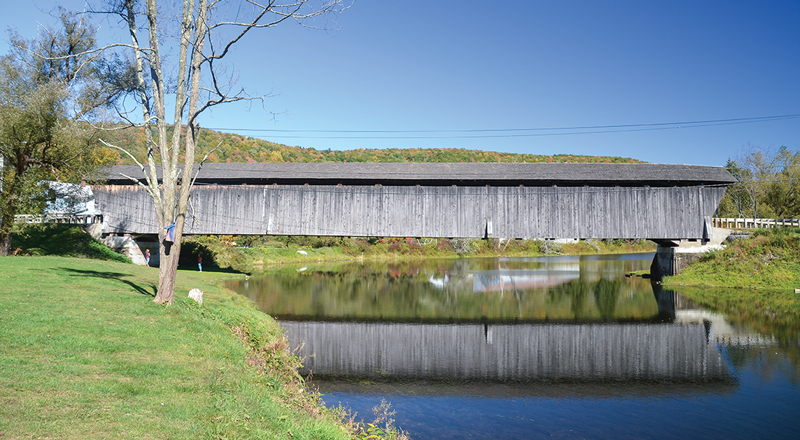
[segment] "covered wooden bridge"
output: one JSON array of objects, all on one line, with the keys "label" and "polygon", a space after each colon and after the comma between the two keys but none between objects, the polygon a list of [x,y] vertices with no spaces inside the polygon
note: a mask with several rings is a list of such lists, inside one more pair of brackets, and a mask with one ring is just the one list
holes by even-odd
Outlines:
[{"label": "covered wooden bridge", "polygon": [[[497,163],[443,164],[433,163],[290,163],[224,164],[204,164],[192,193],[185,234],[300,235],[407,237],[646,239],[656,240],[709,239],[712,217],[726,189],[735,179],[722,167],[653,164]],[[108,168],[108,185],[95,187],[96,201],[104,216],[103,233],[156,234],[158,229],[152,201],[145,191],[121,174],[143,179],[141,171],[133,165]]]}]

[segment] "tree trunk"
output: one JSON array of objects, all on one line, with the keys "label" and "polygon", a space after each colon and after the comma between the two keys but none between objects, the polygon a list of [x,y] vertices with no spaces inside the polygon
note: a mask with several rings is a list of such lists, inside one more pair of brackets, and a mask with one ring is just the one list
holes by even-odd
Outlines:
[{"label": "tree trunk", "polygon": [[12,246],[11,236],[15,219],[16,209],[14,205],[14,191],[16,188],[6,182],[6,192],[2,194],[2,195],[5,200],[1,200],[0,211],[0,256],[6,256],[11,255],[13,251]]},{"label": "tree trunk", "polygon": [[153,302],[160,303],[166,303],[170,305],[174,304],[174,297],[175,283],[181,247],[181,241],[177,233],[177,225],[176,227],[175,241],[170,245],[165,247],[163,237],[160,237],[160,256],[161,258],[159,268],[160,269],[158,290]]},{"label": "tree trunk", "polygon": [[[184,166],[179,179],[177,164],[180,154],[182,106],[176,106],[175,122],[173,132],[171,156],[162,152],[162,167],[167,168],[164,157],[171,157],[170,175],[164,172],[164,184],[165,206],[169,208],[175,207],[175,224],[174,239],[166,265],[162,259],[158,293],[154,302],[173,304],[175,284],[182,240],[183,230],[192,184],[192,177],[198,128],[194,119],[197,114],[200,85],[200,67],[204,59],[202,55],[206,30],[207,4],[206,0],[199,0],[198,17],[195,31],[198,36],[191,59],[191,83],[189,91],[187,132],[184,141]],[[185,90],[183,80],[186,68],[185,55],[188,48],[192,30],[189,25],[191,14],[191,7],[184,3],[184,25],[181,35],[181,61],[179,65],[179,86],[177,90],[178,102],[182,102]],[[157,114],[162,115],[164,110],[163,104],[157,104]],[[160,141],[160,145],[164,148],[165,144]]]},{"label": "tree trunk", "polygon": [[11,230],[7,231],[4,229],[0,231],[0,256],[8,256],[12,254]]},{"label": "tree trunk", "polygon": [[[157,294],[154,300],[157,303],[166,303],[172,305],[174,301],[175,284],[181,249],[183,226],[185,219],[185,213],[180,213],[177,217],[174,237],[174,241],[168,248],[164,245],[163,232],[160,232],[160,253],[161,257],[159,283]],[[169,255],[165,255],[168,249]]]},{"label": "tree trunk", "polygon": [[170,305],[174,303],[175,280],[177,273],[177,269],[178,265],[180,244],[176,242],[171,248],[169,257],[162,253],[161,258],[159,284],[157,294],[154,300],[157,303],[166,303]]}]

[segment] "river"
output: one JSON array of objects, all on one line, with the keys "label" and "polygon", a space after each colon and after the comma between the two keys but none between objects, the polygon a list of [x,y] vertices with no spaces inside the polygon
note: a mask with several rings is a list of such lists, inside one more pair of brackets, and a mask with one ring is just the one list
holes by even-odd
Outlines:
[{"label": "river", "polygon": [[232,283],[229,287],[253,300],[261,310],[280,320],[290,342],[305,359],[302,375],[310,375],[327,405],[343,404],[369,423],[373,418],[372,409],[384,399],[391,403],[397,425],[415,439],[622,438],[799,438],[800,366],[799,317],[782,317],[775,332],[763,318],[751,325],[733,310],[704,309],[672,291],[628,273],[649,268],[652,253],[604,256],[438,260],[391,263],[344,263],[284,268],[268,276]]}]

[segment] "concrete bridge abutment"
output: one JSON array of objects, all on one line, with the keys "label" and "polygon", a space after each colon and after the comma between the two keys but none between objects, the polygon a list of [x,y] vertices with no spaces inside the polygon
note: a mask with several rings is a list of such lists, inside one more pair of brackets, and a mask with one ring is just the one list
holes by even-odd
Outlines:
[{"label": "concrete bridge abutment", "polygon": [[672,276],[680,274],[687,266],[701,258],[706,253],[713,251],[722,249],[722,244],[732,231],[730,229],[718,228],[711,228],[711,232],[708,242],[704,243],[696,241],[662,240],[654,240],[658,245],[651,267],[651,278],[655,280],[660,280],[665,276]]}]

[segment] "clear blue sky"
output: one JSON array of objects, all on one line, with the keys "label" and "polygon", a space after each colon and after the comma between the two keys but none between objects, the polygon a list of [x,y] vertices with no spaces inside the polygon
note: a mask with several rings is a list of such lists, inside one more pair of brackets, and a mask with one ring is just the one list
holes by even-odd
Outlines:
[{"label": "clear blue sky", "polygon": [[[220,107],[201,119],[201,125],[289,144],[322,149],[383,148],[462,148],[537,154],[619,155],[657,163],[723,165],[748,146],[800,150],[800,118],[675,126],[527,131],[464,131],[610,126],[722,120],[800,114],[800,1],[682,1],[660,2],[624,1],[403,1],[357,0],[347,11],[329,20],[330,32],[316,31],[290,24],[250,34],[233,55],[239,84],[254,93],[274,93],[263,105],[274,117],[258,104]],[[59,4],[80,8],[82,1],[3,1],[0,28],[12,27],[32,38],[38,23],[53,22],[44,12]],[[7,53],[7,42],[1,42],[0,53]],[[367,133],[363,131],[399,131],[395,133]],[[102,22],[103,35],[112,28]],[[242,129],[283,130],[255,132]]]}]

